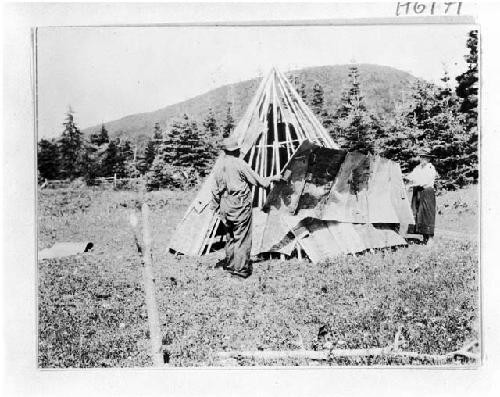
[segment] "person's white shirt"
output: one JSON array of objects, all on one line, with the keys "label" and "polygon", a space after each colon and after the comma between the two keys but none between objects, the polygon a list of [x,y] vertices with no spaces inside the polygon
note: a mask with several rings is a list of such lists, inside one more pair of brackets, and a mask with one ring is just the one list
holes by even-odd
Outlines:
[{"label": "person's white shirt", "polygon": [[434,187],[434,182],[438,175],[433,165],[429,163],[424,164],[420,164],[415,167],[411,173],[409,173],[406,177],[409,181],[411,186],[421,186],[425,188]]}]

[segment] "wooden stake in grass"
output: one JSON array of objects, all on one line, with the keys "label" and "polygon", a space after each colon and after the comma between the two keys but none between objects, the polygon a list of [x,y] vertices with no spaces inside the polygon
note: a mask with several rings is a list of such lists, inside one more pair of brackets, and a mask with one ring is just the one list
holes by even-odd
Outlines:
[{"label": "wooden stake in grass", "polygon": [[161,366],[164,364],[163,360],[161,334],[160,331],[159,319],[157,305],[155,295],[155,283],[152,266],[152,254],[151,245],[152,241],[149,223],[149,207],[147,203],[143,203],[142,207],[143,229],[143,240],[144,244],[143,259],[143,275],[146,297],[146,301],[148,317],[148,321],[150,334],[151,354],[154,366]]},{"label": "wooden stake in grass", "polygon": [[138,219],[134,212],[130,217],[130,222],[133,228],[135,241],[139,253],[142,253],[143,280],[147,310],[151,350],[151,356],[154,366],[162,366],[164,365],[160,327],[158,311],[155,294],[155,280],[152,267],[152,254],[151,245],[152,241],[149,220],[149,207],[147,203],[143,203],[142,206],[143,246],[140,244],[137,231]]}]

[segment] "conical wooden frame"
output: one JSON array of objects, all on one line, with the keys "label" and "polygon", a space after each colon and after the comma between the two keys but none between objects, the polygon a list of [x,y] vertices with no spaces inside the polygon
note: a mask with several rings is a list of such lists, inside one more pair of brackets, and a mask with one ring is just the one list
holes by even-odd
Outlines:
[{"label": "conical wooden frame", "polygon": [[[285,165],[303,141],[308,140],[325,147],[337,149],[338,146],[305,103],[290,82],[277,68],[273,67],[262,80],[244,115],[231,135],[239,141],[241,152],[241,157],[260,175],[264,177],[279,174]],[[210,174],[205,181],[194,201],[189,207],[171,239],[169,249],[175,252],[194,255],[204,255],[224,244],[224,230],[216,213],[211,210],[209,204],[211,197],[210,192],[214,176]],[[267,189],[252,187],[253,206],[261,209],[266,200]]]}]

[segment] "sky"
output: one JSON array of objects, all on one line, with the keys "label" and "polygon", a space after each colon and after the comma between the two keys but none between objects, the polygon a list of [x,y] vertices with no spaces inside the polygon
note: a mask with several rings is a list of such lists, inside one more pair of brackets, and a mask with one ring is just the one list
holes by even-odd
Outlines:
[{"label": "sky", "polygon": [[400,25],[396,26],[320,26],[260,27],[136,27],[40,28],[38,36],[38,138],[56,137],[62,132],[64,116],[69,106],[75,111],[75,121],[81,129],[136,113],[153,111],[204,93],[219,86],[261,76],[274,64],[284,72],[302,67],[357,63],[367,63],[391,66],[438,84],[446,68],[452,78],[465,70],[466,41],[467,33],[472,27],[464,25]]}]

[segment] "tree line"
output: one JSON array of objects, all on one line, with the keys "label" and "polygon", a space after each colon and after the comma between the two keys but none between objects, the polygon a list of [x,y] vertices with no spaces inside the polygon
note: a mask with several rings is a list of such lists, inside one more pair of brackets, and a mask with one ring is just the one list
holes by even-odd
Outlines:
[{"label": "tree line", "polygon": [[474,30],[469,32],[466,44],[469,53],[465,57],[467,68],[464,72],[456,77],[456,87],[452,89],[449,74],[445,72],[440,86],[416,79],[407,89],[402,100],[398,103],[391,117],[382,118],[366,107],[360,83],[359,68],[354,65],[349,68],[349,82],[342,93],[339,105],[334,109],[329,109],[325,106],[323,88],[319,83],[315,83],[309,93],[305,84],[296,77],[292,78],[301,97],[310,107],[336,142],[345,150],[376,154],[398,162],[405,173],[417,164],[417,152],[422,149],[428,150],[434,157],[433,162],[440,176],[439,182],[442,188],[453,189],[478,181],[478,31]]},{"label": "tree line", "polygon": [[[298,93],[319,119],[335,141],[345,150],[376,154],[398,162],[406,173],[417,163],[416,153],[421,149],[427,149],[435,157],[433,162],[440,176],[441,188],[453,189],[478,181],[478,126],[477,121],[478,81],[477,30],[469,32],[466,44],[468,53],[466,57],[467,69],[456,78],[456,87],[452,88],[450,76],[445,72],[440,86],[417,79],[409,86],[390,117],[381,117],[366,107],[358,67],[353,65],[349,68],[348,83],[343,90],[338,106],[329,109],[325,104],[323,87],[317,82],[310,88],[296,76],[291,76]],[[170,126],[163,131],[157,122],[142,153],[135,153],[130,142],[110,139],[104,124],[100,130],[85,139],[75,123],[72,109],[67,112],[63,132],[59,138],[51,140],[41,139],[38,145],[38,169],[41,178],[54,179],[71,179],[82,177],[90,184],[97,177],[107,176],[130,177],[145,175],[149,189],[165,187],[184,188],[197,184],[210,170],[217,156],[221,139],[230,135],[235,125],[229,103],[226,116],[219,126],[213,110],[209,109],[200,126],[186,114],[171,121]]]},{"label": "tree line", "polygon": [[173,120],[169,129],[162,131],[156,122],[153,138],[148,141],[145,148],[146,180],[147,187],[151,189],[165,187],[184,188],[196,185],[210,170],[219,152],[222,138],[228,137],[234,128],[235,124],[231,111],[231,106],[228,104],[226,117],[222,126],[218,125],[213,109],[209,109],[199,128],[195,121],[190,119],[186,113],[181,118]]},{"label": "tree line", "polygon": [[96,178],[105,177],[131,178],[144,175],[149,188],[171,187],[184,188],[194,185],[207,174],[219,152],[222,138],[229,136],[235,125],[229,103],[224,126],[219,127],[214,113],[210,108],[201,127],[186,114],[172,120],[168,129],[162,130],[159,123],[155,123],[151,138],[147,142],[145,148],[139,152],[137,146],[133,147],[129,140],[111,139],[104,123],[100,130],[85,137],[74,120],[74,112],[70,107],[67,112],[61,135],[53,139],[41,139],[38,144],[38,153],[37,157],[39,180],[70,179],[82,178],[89,184],[95,183]]},{"label": "tree line", "polygon": [[98,132],[91,134],[88,138],[84,137],[74,120],[74,111],[69,107],[63,124],[64,128],[59,138],[49,139],[41,139],[38,144],[38,154],[37,158],[39,178],[44,179],[69,179],[84,178],[90,185],[96,178],[114,176],[121,177],[135,176],[138,172],[134,164],[134,151],[129,140],[122,141],[118,138],[110,139],[108,132],[103,124]]}]

